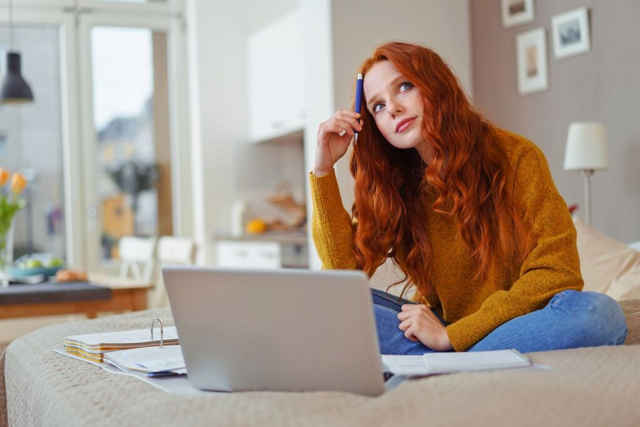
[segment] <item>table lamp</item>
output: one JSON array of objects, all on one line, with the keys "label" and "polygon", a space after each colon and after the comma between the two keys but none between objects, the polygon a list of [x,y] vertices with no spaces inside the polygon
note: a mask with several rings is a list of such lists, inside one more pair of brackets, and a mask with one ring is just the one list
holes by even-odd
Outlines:
[{"label": "table lamp", "polygon": [[567,141],[564,163],[564,170],[580,171],[584,177],[586,210],[586,221],[587,225],[591,225],[591,220],[590,179],[594,171],[607,169],[609,165],[607,149],[607,145],[604,126],[600,123],[588,122],[575,122],[570,124]]}]

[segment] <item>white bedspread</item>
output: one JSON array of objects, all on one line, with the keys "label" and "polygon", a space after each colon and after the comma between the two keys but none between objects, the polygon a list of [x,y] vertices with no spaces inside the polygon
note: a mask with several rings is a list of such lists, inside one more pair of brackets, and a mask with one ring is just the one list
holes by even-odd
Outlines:
[{"label": "white bedspread", "polygon": [[247,426],[477,426],[513,425],[560,426],[639,426],[640,421],[640,300],[622,303],[631,330],[625,346],[588,348],[529,354],[535,362],[552,366],[555,371],[505,371],[435,376],[406,382],[396,389],[378,398],[370,398],[338,392],[294,393],[261,392],[183,396],[168,394],[137,379],[109,373],[97,367],[55,354],[52,349],[59,346],[64,336],[117,329],[122,330],[146,327],[153,316],[170,319],[169,310],[157,310],[52,326],[34,332],[14,341],[0,359],[0,408],[0,426],[6,426],[7,414],[10,426],[187,426],[241,425]]}]

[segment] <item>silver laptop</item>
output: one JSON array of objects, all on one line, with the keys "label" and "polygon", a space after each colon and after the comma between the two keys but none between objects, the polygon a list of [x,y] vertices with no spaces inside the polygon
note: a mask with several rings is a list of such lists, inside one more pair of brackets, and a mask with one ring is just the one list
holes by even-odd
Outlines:
[{"label": "silver laptop", "polygon": [[372,396],[380,395],[385,389],[371,299],[367,276],[360,271],[334,271],[314,272],[306,270],[238,270],[192,267],[164,267],[162,271],[191,384],[198,389],[224,391],[270,390],[275,391],[343,391]]}]

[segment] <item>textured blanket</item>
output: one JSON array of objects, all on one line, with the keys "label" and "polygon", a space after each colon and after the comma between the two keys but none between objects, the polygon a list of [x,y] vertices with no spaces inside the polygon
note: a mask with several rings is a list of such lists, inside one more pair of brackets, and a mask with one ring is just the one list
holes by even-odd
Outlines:
[{"label": "textured blanket", "polygon": [[626,314],[630,331],[624,346],[573,349],[529,354],[535,362],[552,366],[554,371],[481,372],[434,376],[405,382],[394,390],[376,398],[333,392],[297,393],[260,392],[185,396],[168,394],[137,379],[108,373],[97,367],[55,354],[52,349],[59,346],[64,336],[109,330],[123,330],[147,327],[153,315],[170,320],[169,310],[154,310],[47,327],[15,340],[0,357],[0,426],[55,426],[78,426],[147,425],[155,427],[181,425],[304,426],[458,426],[533,425],[543,426],[594,425],[640,426],[640,300],[621,302]]}]

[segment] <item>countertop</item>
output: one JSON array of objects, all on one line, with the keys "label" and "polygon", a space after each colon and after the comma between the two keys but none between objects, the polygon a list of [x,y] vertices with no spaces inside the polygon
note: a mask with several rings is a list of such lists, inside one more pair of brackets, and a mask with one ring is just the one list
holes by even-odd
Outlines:
[{"label": "countertop", "polygon": [[295,230],[297,231],[285,232],[269,232],[261,234],[244,234],[239,236],[235,236],[228,232],[215,232],[213,238],[217,241],[236,241],[259,242],[274,242],[284,244],[302,244],[306,245],[308,242],[307,230]]}]

